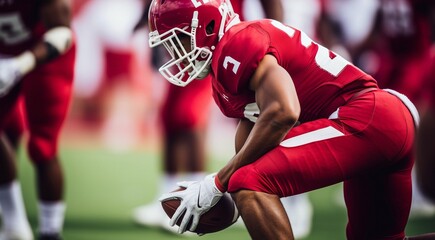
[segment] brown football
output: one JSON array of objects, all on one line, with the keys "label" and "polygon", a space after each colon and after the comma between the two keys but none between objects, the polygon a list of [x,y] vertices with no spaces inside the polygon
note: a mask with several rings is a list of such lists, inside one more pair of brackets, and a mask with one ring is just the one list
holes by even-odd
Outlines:
[{"label": "brown football", "polygon": [[[203,234],[217,232],[229,227],[236,221],[239,215],[236,207],[229,193],[225,193],[221,198],[218,203],[214,206],[207,212],[202,215],[200,219],[197,227],[194,232],[199,234]],[[180,204],[180,199],[171,199],[161,203],[164,210],[170,219],[171,218]],[[182,215],[176,223],[179,226],[181,223]],[[174,191],[179,191],[184,190],[184,188],[180,188]],[[187,228],[189,230],[190,223]]]}]

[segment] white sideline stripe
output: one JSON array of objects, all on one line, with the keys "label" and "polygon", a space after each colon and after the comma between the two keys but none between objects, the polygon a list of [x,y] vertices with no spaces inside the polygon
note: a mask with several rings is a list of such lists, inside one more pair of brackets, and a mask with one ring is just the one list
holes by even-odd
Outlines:
[{"label": "white sideline stripe", "polygon": [[344,136],[344,134],[335,128],[331,126],[330,126],[310,132],[306,133],[287,139],[280,143],[281,146],[286,147],[295,147],[314,142],[320,141],[337,137]]}]

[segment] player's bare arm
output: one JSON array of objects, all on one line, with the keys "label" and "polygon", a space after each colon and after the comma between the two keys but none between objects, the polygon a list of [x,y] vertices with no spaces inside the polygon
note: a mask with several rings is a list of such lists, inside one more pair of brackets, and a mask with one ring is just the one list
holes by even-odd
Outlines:
[{"label": "player's bare arm", "polygon": [[42,20],[46,27],[50,29],[55,27],[62,26],[70,27],[72,15],[71,10],[71,6],[69,1],[63,0],[43,0],[40,10],[40,15]]},{"label": "player's bare arm", "polygon": [[39,43],[31,50],[35,57],[36,63],[39,64],[44,63],[57,57],[67,51],[71,45],[72,37],[72,33],[70,29],[71,21],[71,7],[69,1],[63,0],[46,0],[42,1],[39,14],[44,25],[48,29],[44,36],[43,40]]},{"label": "player's bare arm", "polygon": [[241,149],[246,141],[254,125],[254,123],[247,119],[241,119],[238,124],[235,136],[235,153],[238,153]]},{"label": "player's bare arm", "polygon": [[[218,174],[219,179],[224,187],[227,187],[231,175],[239,168],[255,161],[263,155],[278,145],[284,137],[297,121],[300,113],[300,107],[298,97],[291,78],[289,74],[278,64],[276,58],[270,55],[266,55],[262,60],[250,81],[250,88],[255,92],[257,104],[260,110],[260,114],[256,122],[240,150],[222,170]],[[238,129],[237,136],[243,136],[247,134],[239,132],[250,128],[243,125],[247,124],[242,121]]]}]

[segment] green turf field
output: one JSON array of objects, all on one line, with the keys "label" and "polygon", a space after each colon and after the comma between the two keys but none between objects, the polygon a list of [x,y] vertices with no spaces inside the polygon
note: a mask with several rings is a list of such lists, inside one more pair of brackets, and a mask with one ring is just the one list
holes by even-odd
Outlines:
[{"label": "green turf field", "polygon": [[[65,240],[119,240],[150,239],[188,239],[155,229],[143,228],[134,224],[131,219],[131,212],[133,208],[152,200],[156,192],[157,180],[160,173],[159,156],[154,152],[143,150],[131,151],[127,153],[114,153],[102,148],[98,149],[80,148],[75,149],[63,147],[61,153],[66,179],[66,200],[68,205],[64,231]],[[332,239],[336,240],[345,239],[345,226],[346,218],[344,209],[336,204],[335,199],[342,186],[337,185],[310,193],[310,197],[314,205],[314,219],[312,233],[307,239]],[[36,210],[33,170],[22,149],[19,154],[20,158],[20,176],[29,218],[33,227],[35,228],[37,219]],[[419,234],[435,230],[435,217],[410,220],[407,229],[407,234]],[[232,227],[221,232],[193,238],[205,239],[250,239],[245,229]],[[213,170],[217,169],[222,162],[214,160],[209,168]]]}]

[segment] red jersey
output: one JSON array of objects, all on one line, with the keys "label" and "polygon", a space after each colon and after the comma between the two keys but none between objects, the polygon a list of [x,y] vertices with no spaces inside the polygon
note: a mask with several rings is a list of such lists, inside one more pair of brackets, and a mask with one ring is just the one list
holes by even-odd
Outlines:
[{"label": "red jersey", "polygon": [[40,20],[38,16],[39,4],[39,0],[4,0],[0,2],[0,55],[15,55],[20,53],[25,50],[30,48],[34,43],[40,39],[44,31]]},{"label": "red jersey", "polygon": [[268,19],[248,22],[242,22],[234,26],[227,31],[217,46],[212,60],[213,92],[214,99],[221,110],[227,117],[240,118],[247,118],[255,121],[258,108],[255,103],[255,93],[249,89],[249,82],[259,63],[266,54],[270,54],[274,56],[282,67],[287,70],[293,81],[296,89],[301,107],[300,121],[304,122],[327,117],[346,102],[354,93],[368,87],[377,87],[376,81],[371,77],[338,55],[311,40],[305,33],[274,20]]}]

